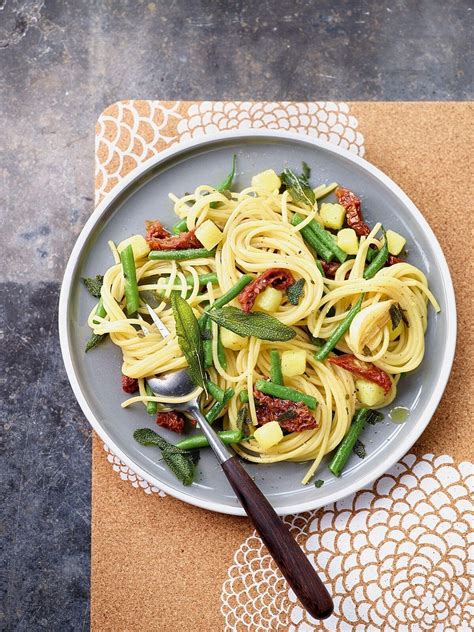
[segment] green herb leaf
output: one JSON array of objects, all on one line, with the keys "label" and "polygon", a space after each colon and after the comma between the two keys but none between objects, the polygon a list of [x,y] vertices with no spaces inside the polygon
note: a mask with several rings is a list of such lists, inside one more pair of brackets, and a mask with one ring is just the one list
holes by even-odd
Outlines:
[{"label": "green herb leaf", "polygon": [[365,445],[358,439],[357,439],[353,447],[353,451],[358,457],[362,459],[366,457],[366,452]]},{"label": "green herb leaf", "polygon": [[269,315],[262,312],[253,312],[247,313],[235,307],[224,307],[222,308],[214,308],[207,312],[210,318],[219,325],[226,328],[243,337],[252,336],[263,340],[276,341],[287,341],[295,337],[296,333],[294,329],[282,323],[277,319]]},{"label": "green herb leaf", "polygon": [[101,343],[106,338],[106,334],[98,334],[92,333],[89,339],[86,344],[85,351],[86,352],[90,351],[92,349]]},{"label": "green herb leaf", "polygon": [[409,324],[404,312],[398,303],[395,303],[390,306],[389,312],[391,320],[392,328],[395,329],[402,320],[408,328]]},{"label": "green herb leaf", "polygon": [[307,180],[304,176],[298,176],[292,172],[288,167],[282,173],[280,177],[284,185],[285,185],[294,201],[308,205],[312,207],[315,202],[315,195]]},{"label": "green herb leaf", "polygon": [[206,392],[203,346],[199,324],[194,314],[190,305],[180,296],[178,292],[172,292],[171,297],[171,304],[176,326],[176,331],[179,345],[188,363],[189,367],[188,371],[191,378],[196,385],[202,387]]},{"label": "green herb leaf", "polygon": [[103,282],[103,275],[96,275],[96,277],[83,277],[82,279],[89,293],[96,298],[100,298],[101,294],[101,289]]},{"label": "green herb leaf", "polygon": [[308,164],[304,161],[302,161],[302,178],[304,178],[308,182],[311,174],[311,169]]},{"label": "green herb leaf", "polygon": [[156,432],[148,428],[142,428],[135,431],[133,435],[134,439],[139,443],[144,446],[156,446],[160,448],[165,448],[168,444],[168,442]]},{"label": "green herb leaf", "polygon": [[246,435],[248,435],[248,431],[250,426],[252,425],[248,407],[244,406],[239,409],[237,416],[236,424],[238,429],[242,431]]},{"label": "green herb leaf", "polygon": [[247,417],[247,408],[248,407],[244,406],[243,407],[239,409],[237,416],[236,423],[236,425],[239,430],[243,430],[242,429]]},{"label": "green herb leaf", "polygon": [[199,453],[183,450],[166,441],[165,439],[149,428],[143,428],[135,431],[133,435],[135,440],[142,445],[147,446],[157,446],[161,451],[163,459],[179,480],[185,485],[189,485],[193,482],[195,473],[195,466],[199,458]]},{"label": "green herb leaf", "polygon": [[379,411],[370,409],[367,414],[366,419],[366,423],[373,425],[380,422],[384,419],[384,414]]},{"label": "green herb leaf", "polygon": [[400,306],[397,304],[392,304],[389,309],[390,318],[391,318],[392,329],[396,329],[402,319],[402,316]]},{"label": "green herb leaf", "polygon": [[324,482],[322,479],[317,479],[314,483],[315,487],[317,488],[321,488],[323,486]]},{"label": "green herb leaf", "polygon": [[298,305],[303,289],[305,282],[305,278],[299,278],[295,283],[291,285],[287,288],[286,292],[289,302],[293,305]]}]

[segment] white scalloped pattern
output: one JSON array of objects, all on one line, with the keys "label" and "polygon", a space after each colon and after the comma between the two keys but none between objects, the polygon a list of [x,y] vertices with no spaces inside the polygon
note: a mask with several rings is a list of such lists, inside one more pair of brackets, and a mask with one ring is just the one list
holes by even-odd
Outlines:
[{"label": "white scalloped pattern", "polygon": [[176,125],[181,116],[178,111],[181,102],[143,101],[119,101],[108,108],[99,116],[96,126],[96,161],[95,188],[96,204],[126,175],[139,164],[154,156],[159,152],[177,142]]},{"label": "white scalloped pattern", "polygon": [[185,140],[226,130],[245,129],[277,129],[297,132],[336,144],[361,156],[364,154],[364,139],[362,134],[357,131],[358,123],[356,118],[349,114],[349,106],[345,103],[319,102],[201,102],[192,104],[189,108],[187,117],[178,122],[178,132],[181,140]]},{"label": "white scalloped pattern", "polygon": [[348,632],[416,632],[420,631],[454,632],[474,630],[474,503],[474,465],[465,461],[457,466],[451,457],[427,455],[421,458],[408,455],[370,487],[319,511],[285,518],[334,597],[335,612],[326,622],[317,622],[303,610],[279,573],[258,536],[253,533],[237,551],[222,590],[222,612],[225,618],[225,630],[263,632],[268,630],[298,632],[321,630]]},{"label": "white scalloped pattern", "polygon": [[112,464],[113,470],[117,472],[122,480],[130,482],[133,487],[142,489],[147,494],[157,494],[163,498],[166,494],[160,489],[151,485],[145,480],[134,472],[116,456],[111,452],[107,445],[103,445],[104,450],[107,454],[107,461]]}]

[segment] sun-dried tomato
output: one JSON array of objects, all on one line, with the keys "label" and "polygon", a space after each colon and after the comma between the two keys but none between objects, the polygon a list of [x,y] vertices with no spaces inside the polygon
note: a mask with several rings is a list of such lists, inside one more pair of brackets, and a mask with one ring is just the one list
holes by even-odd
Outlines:
[{"label": "sun-dried tomato", "polygon": [[347,226],[355,230],[356,234],[359,236],[367,236],[370,232],[369,227],[364,223],[361,208],[361,203],[360,198],[351,191],[343,187],[339,187],[334,191],[339,203],[345,208],[346,214],[346,220]]},{"label": "sun-dried tomato", "polygon": [[155,221],[147,224],[147,232],[145,238],[151,250],[178,250],[194,248],[201,248],[202,245],[195,235],[195,231],[193,230],[181,233],[178,235],[172,235],[163,227],[159,221]]},{"label": "sun-dried tomato", "polygon": [[384,389],[385,395],[389,392],[392,386],[392,382],[390,376],[381,369],[373,364],[360,361],[354,355],[348,354],[338,356],[329,358],[329,362],[342,368],[358,376],[378,384]]},{"label": "sun-dried tomato", "polygon": [[326,278],[330,278],[333,279],[335,278],[335,274],[339,268],[341,264],[337,262],[329,262],[329,263],[323,260],[320,261],[320,262],[325,274]]},{"label": "sun-dried tomato", "polygon": [[265,394],[255,389],[254,394],[256,402],[256,413],[257,419],[260,425],[273,421],[278,421],[282,429],[291,432],[297,432],[316,428],[318,424],[308,407],[304,403],[300,402],[296,403],[288,400],[279,399]]},{"label": "sun-dried tomato", "polygon": [[138,389],[138,380],[134,378],[131,378],[127,376],[122,374],[121,379],[122,384],[122,388],[126,393],[131,394],[135,393]]},{"label": "sun-dried tomato", "polygon": [[146,240],[159,239],[165,239],[171,236],[168,230],[162,226],[161,222],[157,221],[146,221],[145,224],[147,231],[146,236]]},{"label": "sun-dried tomato", "polygon": [[288,270],[281,268],[271,268],[258,276],[255,280],[246,286],[238,296],[238,299],[244,312],[250,312],[258,295],[269,286],[279,290],[286,290],[290,285],[294,284],[295,280],[292,274]]},{"label": "sun-dried tomato", "polygon": [[398,263],[402,263],[404,261],[403,260],[396,256],[390,254],[388,257],[386,264],[386,266],[390,266],[394,265]]},{"label": "sun-dried tomato", "polygon": [[184,418],[175,411],[170,411],[168,412],[158,412],[156,419],[156,423],[161,427],[165,428],[178,433],[182,433],[184,428]]}]

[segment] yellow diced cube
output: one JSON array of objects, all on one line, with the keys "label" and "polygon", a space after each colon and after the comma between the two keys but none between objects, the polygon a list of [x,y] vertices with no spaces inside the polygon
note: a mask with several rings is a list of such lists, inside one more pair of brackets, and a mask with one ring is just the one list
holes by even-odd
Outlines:
[{"label": "yellow diced cube", "polygon": [[283,297],[283,292],[272,287],[267,287],[263,292],[258,295],[255,301],[254,306],[257,311],[271,312],[275,312],[280,305]]},{"label": "yellow diced cube", "polygon": [[133,254],[135,259],[140,259],[145,257],[149,255],[150,250],[149,246],[147,242],[143,236],[138,234],[130,237],[120,242],[117,249],[120,254],[128,245],[132,245]]},{"label": "yellow diced cube", "polygon": [[333,230],[337,230],[341,229],[344,223],[345,218],[346,214],[345,208],[341,205],[336,203],[322,203],[319,214],[321,219],[324,226]]},{"label": "yellow diced cube", "polygon": [[406,239],[401,235],[390,229],[386,231],[386,235],[389,253],[395,256],[399,254],[403,249],[406,243]]},{"label": "yellow diced cube", "polygon": [[242,349],[247,346],[247,338],[241,336],[225,328],[221,327],[220,332],[220,338],[223,346],[226,348],[237,351]]},{"label": "yellow diced cube", "polygon": [[278,444],[283,439],[283,433],[279,423],[275,421],[271,421],[266,423],[255,430],[254,435],[255,439],[263,450],[266,450]]},{"label": "yellow diced cube", "polygon": [[258,189],[262,189],[271,192],[275,190],[279,190],[281,185],[281,180],[272,168],[267,170],[253,176],[251,183],[254,188]]},{"label": "yellow diced cube", "polygon": [[197,238],[202,244],[206,249],[211,250],[222,240],[223,234],[216,224],[211,220],[206,220],[196,229],[195,234]]},{"label": "yellow diced cube", "polygon": [[282,353],[281,362],[282,374],[286,377],[291,377],[304,374],[306,367],[306,351],[302,348],[297,350],[287,350]]},{"label": "yellow diced cube", "polygon": [[382,404],[385,398],[385,393],[383,388],[374,382],[362,379],[355,380],[356,396],[358,400],[363,406],[370,407],[378,406]]},{"label": "yellow diced cube", "polygon": [[340,230],[337,234],[337,243],[340,248],[345,252],[350,255],[356,255],[358,250],[359,244],[357,235],[353,228],[345,228]]}]

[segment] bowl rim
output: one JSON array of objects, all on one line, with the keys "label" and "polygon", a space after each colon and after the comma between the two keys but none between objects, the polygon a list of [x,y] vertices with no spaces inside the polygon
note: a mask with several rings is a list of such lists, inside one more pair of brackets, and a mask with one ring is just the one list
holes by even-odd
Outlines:
[{"label": "bowl rim", "polygon": [[449,268],[441,247],[431,228],[418,208],[396,183],[383,172],[363,158],[335,144],[306,135],[288,131],[244,129],[210,134],[179,142],[139,165],[123,178],[101,201],[89,217],[75,243],[65,270],[61,287],[58,312],[58,325],[61,351],[67,375],[75,396],[82,410],[92,427],[115,455],[132,470],[150,484],[187,503],[209,510],[232,515],[246,516],[243,507],[197,498],[188,492],[171,486],[146,472],[116,444],[95,416],[84,395],[74,368],[68,330],[71,285],[78,261],[90,235],[96,224],[114,202],[127,188],[148,171],[170,158],[192,149],[225,141],[235,141],[251,138],[275,140],[281,139],[313,145],[345,158],[373,176],[388,188],[404,205],[424,232],[435,253],[446,298],[447,335],[443,342],[443,357],[439,359],[442,367],[437,381],[433,386],[427,405],[417,420],[397,442],[390,457],[353,482],[348,481],[344,490],[316,496],[309,501],[274,507],[279,516],[313,510],[342,499],[371,484],[404,456],[420,436],[430,421],[442,397],[450,375],[455,353],[457,329],[455,295]]}]

